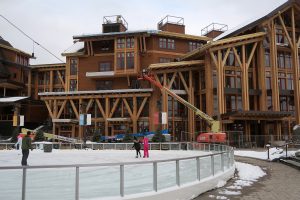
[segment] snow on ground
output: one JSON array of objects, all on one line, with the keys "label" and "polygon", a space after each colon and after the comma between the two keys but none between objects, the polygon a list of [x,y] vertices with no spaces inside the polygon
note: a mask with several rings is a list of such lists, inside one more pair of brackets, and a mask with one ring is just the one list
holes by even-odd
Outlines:
[{"label": "snow on ground", "polygon": [[[266,160],[268,160],[268,151],[267,149],[263,151],[252,151],[240,150],[236,150],[234,151],[234,155],[239,156],[255,158]],[[275,148],[270,148],[269,151],[270,160],[272,160],[277,159],[281,157],[285,157],[286,155],[286,153],[284,149],[280,148],[277,148],[273,147]],[[295,152],[297,151],[288,151],[287,157],[295,156]]]},{"label": "snow on ground", "polygon": [[219,192],[220,196],[210,195],[209,196],[210,198],[217,199],[226,199],[224,200],[230,199],[223,195],[232,196],[240,195],[242,194],[241,190],[245,187],[249,187],[250,186],[260,178],[266,175],[266,174],[260,167],[244,163],[239,162],[235,162],[236,167],[238,174],[234,183],[231,185],[219,190]]}]

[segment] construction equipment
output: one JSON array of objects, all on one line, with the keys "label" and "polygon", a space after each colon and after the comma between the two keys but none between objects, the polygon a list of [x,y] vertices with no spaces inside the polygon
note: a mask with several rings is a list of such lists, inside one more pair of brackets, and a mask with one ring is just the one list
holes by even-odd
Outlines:
[{"label": "construction equipment", "polygon": [[[145,69],[142,70],[142,75],[138,77],[138,80],[146,80],[157,87],[162,91],[167,93],[181,103],[190,109],[198,116],[206,121],[210,127],[213,134],[221,134],[223,135],[225,133],[220,133],[220,122],[214,119],[205,113],[203,112],[193,105],[176,94],[166,87],[165,87],[158,81],[156,81],[153,75]],[[201,134],[200,134],[197,139],[197,140],[199,143],[198,139]]]}]

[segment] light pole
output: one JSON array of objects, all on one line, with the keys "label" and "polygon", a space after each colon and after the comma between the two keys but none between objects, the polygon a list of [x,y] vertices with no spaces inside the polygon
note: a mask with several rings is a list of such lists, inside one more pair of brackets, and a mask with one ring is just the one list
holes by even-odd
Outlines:
[{"label": "light pole", "polygon": [[268,160],[270,160],[269,150],[270,146],[270,144],[267,144],[266,146],[268,150]]}]

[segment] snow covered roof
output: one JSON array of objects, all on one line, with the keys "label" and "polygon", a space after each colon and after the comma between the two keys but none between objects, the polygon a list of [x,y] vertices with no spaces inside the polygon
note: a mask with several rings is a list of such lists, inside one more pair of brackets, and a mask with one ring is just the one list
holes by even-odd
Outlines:
[{"label": "snow covered roof", "polygon": [[214,37],[214,41],[215,41],[232,36],[236,35],[241,32],[243,32],[259,24],[263,21],[267,19],[275,14],[277,14],[277,12],[281,10],[292,2],[294,2],[290,0],[285,0],[285,2],[279,6],[275,8],[274,7],[267,9],[265,13],[263,14],[258,14],[257,16],[253,16],[252,18],[237,26],[221,34],[215,38]]},{"label": "snow covered roof", "polygon": [[3,97],[5,98],[0,98],[0,103],[10,103],[15,102],[29,98],[30,97]]},{"label": "snow covered roof", "polygon": [[152,34],[160,32],[160,30],[135,30],[137,31],[133,31],[117,32],[104,33],[92,34],[87,34],[77,35],[73,36],[73,39],[80,39],[94,37],[112,36],[120,35],[137,34],[145,33],[148,34]]},{"label": "snow covered roof", "polygon": [[127,93],[131,93],[148,92],[152,92],[153,90],[152,88],[148,88],[146,89],[128,89],[110,90],[103,90],[85,91],[78,91],[60,92],[50,92],[38,93],[39,96],[48,96],[71,95],[77,95],[94,94],[110,94]]},{"label": "snow covered roof", "polygon": [[75,42],[72,46],[65,50],[62,54],[64,56],[68,54],[76,53],[81,52],[84,48],[84,42]]}]

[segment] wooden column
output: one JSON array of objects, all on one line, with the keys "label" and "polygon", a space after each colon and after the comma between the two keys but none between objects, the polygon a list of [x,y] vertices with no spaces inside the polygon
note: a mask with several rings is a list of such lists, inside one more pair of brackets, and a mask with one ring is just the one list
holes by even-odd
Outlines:
[{"label": "wooden column", "polygon": [[275,25],[274,24],[274,20],[272,20],[271,23],[269,33],[270,31],[270,57],[271,65],[272,83],[272,102],[273,110],[275,111],[279,111],[280,109],[279,98],[278,79],[278,75],[277,56],[276,35]]},{"label": "wooden column", "polygon": [[52,92],[53,90],[54,83],[53,82],[53,78],[54,74],[52,69],[50,72],[50,84],[49,91]]},{"label": "wooden column", "polygon": [[[212,69],[211,60],[209,56],[205,56],[205,86],[206,86],[205,90],[206,100],[206,112],[209,116],[213,116],[214,109],[213,100],[214,99],[213,92],[213,73]],[[201,96],[201,88],[199,87],[199,92]],[[201,106],[201,101],[200,104]],[[200,80],[199,81],[200,83]]]},{"label": "wooden column", "polygon": [[300,99],[299,94],[300,96],[299,77],[299,63],[298,46],[296,37],[295,22],[295,18],[294,7],[291,8],[292,31],[292,59],[294,74],[293,80],[294,82],[294,98],[295,110],[295,114],[296,124],[299,124],[300,122]]},{"label": "wooden column", "polygon": [[246,54],[245,45],[242,45],[242,64],[241,68],[242,72],[242,96],[243,110],[248,111],[249,111],[249,93],[248,76],[248,68],[246,62]]},{"label": "wooden column", "polygon": [[110,107],[109,99],[107,96],[105,99],[105,136],[108,136],[109,135],[108,130],[109,132],[108,127],[108,123],[107,118],[109,117]]},{"label": "wooden column", "polygon": [[[190,140],[192,141],[194,140],[195,124],[194,112],[190,109],[188,109],[188,131],[190,134]],[[191,69],[189,72],[189,82],[187,94],[188,94],[188,102],[194,105],[194,101],[193,88],[193,77]]]},{"label": "wooden column", "polygon": [[133,109],[132,113],[133,117],[132,116],[133,126],[133,133],[137,133],[137,119],[138,121],[137,116],[137,98],[135,95],[133,98]]},{"label": "wooden column", "polygon": [[258,86],[262,93],[259,97],[259,110],[264,111],[268,110],[267,109],[267,94],[265,80],[265,55],[264,57],[265,52],[264,50],[263,43],[261,42],[259,42],[259,48],[258,46],[259,51],[258,66],[258,80],[259,86]]},{"label": "wooden column", "polygon": [[27,92],[27,96],[30,97],[31,97],[31,90],[32,84],[31,86],[32,78],[32,72],[30,69],[28,72],[28,79]]},{"label": "wooden column", "polygon": [[[168,129],[168,96],[167,92],[163,91],[162,94],[162,112],[166,112],[167,118],[167,124],[163,125],[162,124],[162,129]],[[165,73],[163,73],[163,86],[166,87],[167,87],[167,74]]]}]

